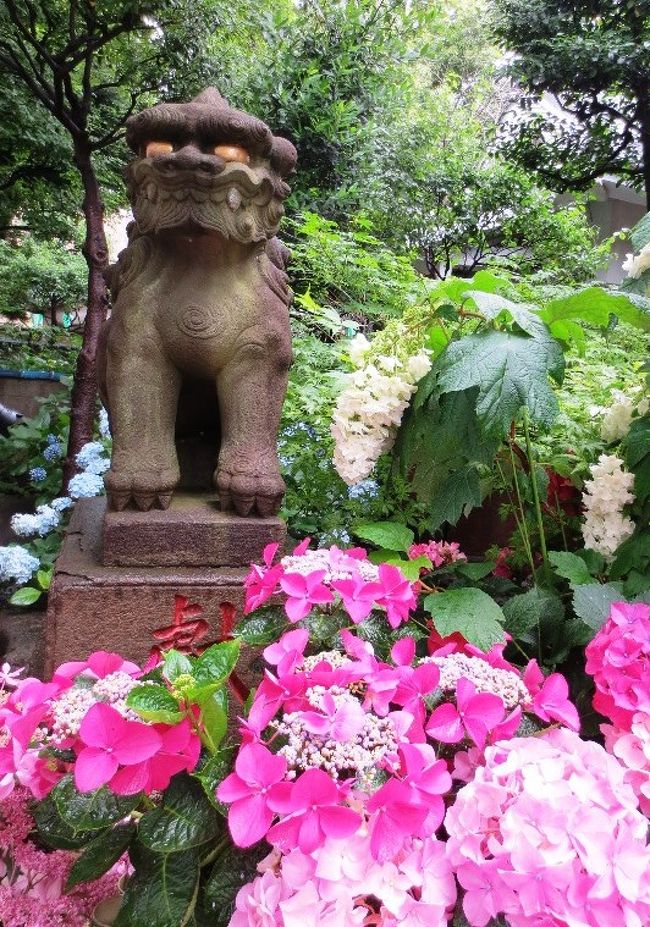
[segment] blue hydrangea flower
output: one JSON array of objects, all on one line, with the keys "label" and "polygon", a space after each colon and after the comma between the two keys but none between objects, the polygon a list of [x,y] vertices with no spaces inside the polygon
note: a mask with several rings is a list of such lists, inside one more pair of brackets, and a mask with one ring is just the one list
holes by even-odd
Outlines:
[{"label": "blue hydrangea flower", "polygon": [[104,445],[100,442],[87,442],[77,454],[75,459],[78,465],[87,473],[94,475],[100,475],[106,471],[110,466],[110,462],[108,458],[104,456],[105,452]]},{"label": "blue hydrangea flower", "polygon": [[109,423],[108,414],[106,409],[102,407],[100,410],[99,419],[99,430],[101,437],[105,438],[109,438],[111,435]]},{"label": "blue hydrangea flower", "polygon": [[59,440],[57,436],[51,433],[47,435],[46,441],[48,445],[50,445],[59,444]]},{"label": "blue hydrangea flower", "polygon": [[21,584],[27,583],[33,574],[40,566],[40,561],[25,548],[18,545],[0,547],[0,581],[11,581]]},{"label": "blue hydrangea flower", "polygon": [[[46,461],[51,462],[58,459],[61,456],[62,450],[61,444],[56,440],[53,442],[48,443],[43,452],[43,456]],[[47,437],[53,437],[52,435]]]},{"label": "blue hydrangea flower", "polygon": [[68,489],[69,494],[72,499],[91,497],[104,493],[104,484],[101,475],[90,472],[84,472],[74,476],[70,481]]},{"label": "blue hydrangea flower", "polygon": [[29,470],[29,474],[30,480],[35,483],[44,481],[47,477],[47,471],[42,467],[35,467]]},{"label": "blue hydrangea flower", "polygon": [[348,488],[348,497],[351,499],[357,499],[365,497],[369,497],[372,498],[377,496],[379,491],[379,484],[374,479],[366,479]]}]

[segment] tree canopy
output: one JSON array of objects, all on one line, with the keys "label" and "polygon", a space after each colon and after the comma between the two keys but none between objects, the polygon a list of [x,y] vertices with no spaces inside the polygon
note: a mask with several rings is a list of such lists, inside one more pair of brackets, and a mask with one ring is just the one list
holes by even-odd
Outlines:
[{"label": "tree canopy", "polygon": [[[635,183],[644,190],[650,206],[650,0],[495,0],[495,33],[513,55],[510,72],[525,93],[524,108],[513,114],[508,150],[527,168],[536,170],[545,182],[560,190],[586,189],[603,173],[612,172]],[[540,106],[546,94],[552,95],[560,106],[553,108]]]}]

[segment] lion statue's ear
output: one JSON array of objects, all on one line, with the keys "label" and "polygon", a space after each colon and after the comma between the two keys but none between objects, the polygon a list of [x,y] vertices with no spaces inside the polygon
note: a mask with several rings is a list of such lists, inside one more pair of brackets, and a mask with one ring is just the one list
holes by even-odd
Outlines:
[{"label": "lion statue's ear", "polygon": [[297,152],[293,144],[285,138],[274,136],[273,139],[270,157],[270,163],[274,170],[284,178],[288,177],[295,173],[297,158]]}]

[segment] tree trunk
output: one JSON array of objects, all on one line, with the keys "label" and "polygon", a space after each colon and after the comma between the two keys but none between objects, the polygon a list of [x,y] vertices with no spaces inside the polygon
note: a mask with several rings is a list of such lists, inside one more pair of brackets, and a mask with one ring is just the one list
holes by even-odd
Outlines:
[{"label": "tree trunk", "polygon": [[77,360],[71,399],[70,431],[67,454],[63,467],[63,492],[67,490],[68,483],[77,470],[75,456],[84,444],[92,439],[96,405],[97,386],[96,377],[96,353],[99,334],[107,312],[108,298],[104,272],[108,264],[107,249],[103,221],[103,204],[97,179],[92,163],[90,146],[85,138],[74,142],[74,160],[82,179],[84,190],[83,206],[86,225],[86,234],[83,251],[88,267],[88,281],[87,312],[84,327],[82,347]]},{"label": "tree trunk", "polygon": [[645,85],[639,94],[640,109],[640,122],[642,154],[642,172],[646,201],[646,208],[650,212],[650,96]]}]

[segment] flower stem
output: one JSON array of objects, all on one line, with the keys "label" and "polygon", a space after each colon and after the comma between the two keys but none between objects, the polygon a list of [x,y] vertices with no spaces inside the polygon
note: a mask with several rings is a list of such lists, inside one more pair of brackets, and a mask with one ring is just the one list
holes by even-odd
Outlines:
[{"label": "flower stem", "polygon": [[548,585],[552,585],[552,573],[548,557],[543,517],[537,482],[535,473],[532,443],[530,438],[530,434],[528,416],[528,411],[524,407],[523,414],[523,423],[527,454],[529,466],[535,511],[540,541],[540,548],[543,562],[545,579]]}]

